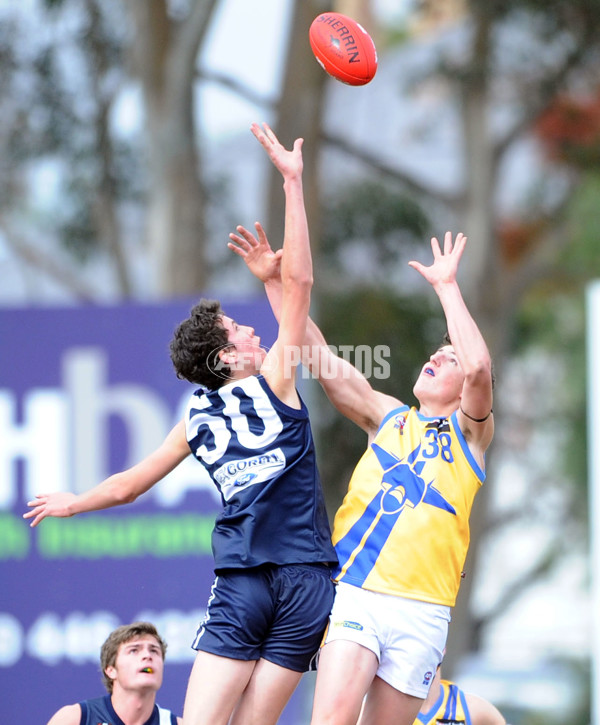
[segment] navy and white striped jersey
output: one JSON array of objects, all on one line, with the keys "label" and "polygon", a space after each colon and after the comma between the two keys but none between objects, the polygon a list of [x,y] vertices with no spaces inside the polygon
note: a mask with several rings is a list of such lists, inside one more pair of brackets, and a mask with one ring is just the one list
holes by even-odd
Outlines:
[{"label": "navy and white striped jersey", "polygon": [[[110,695],[108,695],[94,699],[87,700],[79,703],[82,711],[80,725],[126,725],[116,713],[113,708]],[[169,711],[155,705],[151,716],[144,725],[177,725],[177,719],[175,715]]]},{"label": "navy and white striped jersey", "polygon": [[262,375],[231,382],[214,391],[198,390],[191,396],[185,415],[187,437],[192,453],[204,465],[221,494],[224,509],[217,517],[212,536],[212,544],[216,572],[223,569],[253,567],[265,564],[337,563],[316,462],[314,444],[307,410],[303,402],[300,409],[291,408],[278,399]]}]

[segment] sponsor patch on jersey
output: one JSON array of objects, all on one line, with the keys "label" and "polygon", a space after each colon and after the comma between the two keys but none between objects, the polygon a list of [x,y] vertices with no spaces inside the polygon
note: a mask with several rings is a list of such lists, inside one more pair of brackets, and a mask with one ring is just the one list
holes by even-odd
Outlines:
[{"label": "sponsor patch on jersey", "polygon": [[221,489],[223,497],[228,500],[238,492],[250,486],[269,480],[286,467],[286,458],[280,447],[251,457],[230,461],[224,464],[215,472],[214,477]]},{"label": "sponsor patch on jersey", "polygon": [[336,621],[334,624],[335,627],[340,627],[352,629],[360,631],[364,630],[364,626],[357,622],[346,620],[342,620],[340,621]]},{"label": "sponsor patch on jersey", "polygon": [[432,671],[427,671],[424,675],[423,683],[421,684],[425,685],[429,685],[432,679],[433,675]]}]

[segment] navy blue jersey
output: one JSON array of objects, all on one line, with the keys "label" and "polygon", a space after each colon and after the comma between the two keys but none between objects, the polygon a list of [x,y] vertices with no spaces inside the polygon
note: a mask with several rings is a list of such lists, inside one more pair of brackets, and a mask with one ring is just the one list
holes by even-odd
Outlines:
[{"label": "navy blue jersey", "polygon": [[[94,699],[87,700],[79,703],[82,711],[80,725],[126,725],[116,713],[113,708],[110,695],[108,695]],[[151,715],[144,725],[177,725],[177,719],[175,715],[169,711],[155,705]]]},{"label": "navy blue jersey", "polygon": [[190,397],[185,416],[187,437],[192,453],[204,465],[221,494],[223,509],[216,519],[211,541],[216,570],[260,566],[264,564],[337,563],[316,462],[314,446],[307,410],[303,402],[300,409],[291,408],[277,398],[261,375],[230,382],[214,391],[199,390]]}]

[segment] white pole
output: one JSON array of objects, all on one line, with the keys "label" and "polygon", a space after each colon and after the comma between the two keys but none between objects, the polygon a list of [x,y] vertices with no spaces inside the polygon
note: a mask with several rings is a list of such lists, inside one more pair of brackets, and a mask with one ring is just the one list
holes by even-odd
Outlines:
[{"label": "white pole", "polygon": [[600,606],[600,426],[597,419],[600,409],[600,279],[589,284],[587,293],[587,426],[589,509],[591,591],[591,725],[600,725],[600,623],[599,618]]}]

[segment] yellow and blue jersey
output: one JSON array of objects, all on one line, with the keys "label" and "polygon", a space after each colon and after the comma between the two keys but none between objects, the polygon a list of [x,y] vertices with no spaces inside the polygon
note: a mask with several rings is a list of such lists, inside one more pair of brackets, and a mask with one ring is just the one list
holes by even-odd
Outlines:
[{"label": "yellow and blue jersey", "polygon": [[474,458],[459,427],[455,412],[448,418],[431,418],[424,416],[414,407],[402,406],[385,417],[373,441],[356,466],[345,498],[335,517],[333,539],[339,562],[334,579],[370,590],[450,606],[454,605],[469,544],[469,516],[474,498],[486,476]]},{"label": "yellow and blue jersey", "polygon": [[454,684],[445,680],[441,680],[440,685],[440,694],[438,699],[427,713],[420,712],[413,725],[436,725],[439,723],[450,725],[459,724],[471,725],[471,719],[464,693]]}]

